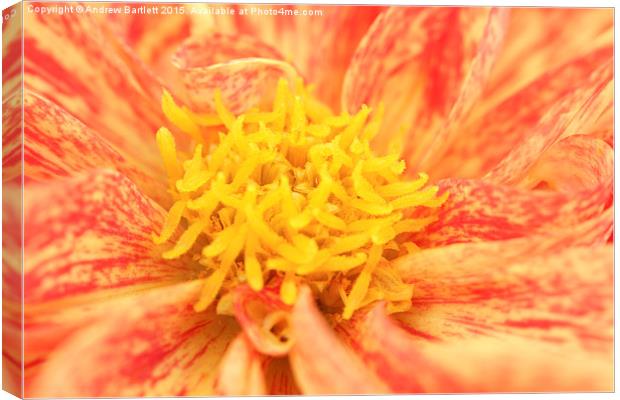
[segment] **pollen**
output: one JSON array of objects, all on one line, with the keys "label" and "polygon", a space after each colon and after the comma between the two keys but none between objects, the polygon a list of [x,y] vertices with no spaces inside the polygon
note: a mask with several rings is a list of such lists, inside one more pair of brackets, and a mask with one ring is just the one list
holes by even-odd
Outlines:
[{"label": "pollen", "polygon": [[[408,238],[410,233],[420,231],[434,221],[434,217],[411,218],[412,210],[419,207],[438,208],[446,201],[447,193],[438,196],[438,188],[427,184],[429,177],[421,172],[416,180],[405,178],[405,164],[397,154],[376,155],[369,144],[381,127],[383,107],[373,110],[364,106],[355,114],[341,113],[336,115],[312,95],[312,91],[299,80],[292,86],[284,79],[278,82],[272,108],[268,110],[253,109],[236,116],[227,107],[219,90],[215,90],[213,114],[201,114],[179,105],[166,90],[162,99],[162,109],[171,124],[170,129],[163,127],[157,132],[156,139],[169,180],[170,194],[174,200],[159,234],[152,239],[162,247],[162,258],[169,259],[184,257],[198,265],[204,276],[204,287],[194,310],[200,312],[217,302],[238,285],[246,284],[257,292],[270,283],[279,285],[281,301],[293,305],[302,285],[310,286],[321,307],[349,319],[358,310],[377,301],[385,301],[389,313],[410,309],[413,287],[403,281],[391,264],[394,259],[419,249]],[[186,154],[179,151],[171,130],[188,136],[194,144],[193,151]]]}]

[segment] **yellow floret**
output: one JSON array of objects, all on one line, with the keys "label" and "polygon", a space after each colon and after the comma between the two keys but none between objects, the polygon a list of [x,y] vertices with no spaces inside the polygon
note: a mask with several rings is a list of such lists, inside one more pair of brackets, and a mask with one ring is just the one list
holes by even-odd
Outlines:
[{"label": "yellow floret", "polygon": [[[164,92],[161,105],[170,122],[193,139],[195,147],[191,158],[180,161],[173,134],[164,127],[157,132],[157,141],[171,185],[174,201],[159,236],[153,237],[156,244],[171,242],[163,253],[163,258],[172,259],[188,254],[204,268],[207,276],[200,299],[194,308],[198,311],[204,310],[237,285],[245,283],[258,292],[271,280],[280,281],[280,297],[285,304],[294,304],[301,284],[310,286],[320,299],[330,298],[329,308],[339,301],[341,315],[347,320],[360,308],[379,300],[388,302],[388,311],[400,311],[409,308],[412,290],[390,266],[390,259],[418,250],[415,244],[402,240],[402,234],[420,231],[434,221],[434,217],[407,218],[408,210],[416,207],[437,208],[445,202],[448,194],[438,195],[438,187],[426,185],[429,177],[421,172],[418,179],[409,181],[403,177],[405,165],[396,153],[380,156],[374,155],[369,142],[380,130],[383,106],[376,112],[364,105],[357,114],[334,115],[298,81],[293,92],[286,80],[280,80],[277,86],[272,110],[251,110],[240,116],[229,111],[219,89],[214,94],[214,113],[199,114],[176,104],[169,92]],[[204,137],[214,129],[220,129],[219,137]]]}]

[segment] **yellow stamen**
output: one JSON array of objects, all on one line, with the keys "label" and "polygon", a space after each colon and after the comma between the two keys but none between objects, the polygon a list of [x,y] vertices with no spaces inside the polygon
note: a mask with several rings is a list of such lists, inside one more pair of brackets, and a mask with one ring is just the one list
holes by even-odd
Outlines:
[{"label": "yellow stamen", "polygon": [[[376,112],[365,106],[353,116],[346,113],[336,116],[298,81],[294,93],[285,79],[278,83],[272,110],[252,110],[237,116],[230,112],[220,91],[214,91],[214,113],[199,114],[177,105],[168,92],[164,92],[162,106],[171,123],[192,136],[197,144],[191,157],[181,163],[172,134],[164,127],[157,132],[157,141],[176,201],[170,210],[161,233],[153,240],[160,245],[171,240],[179,225],[188,227],[162,256],[167,259],[177,258],[187,253],[205,269],[206,281],[195,310],[201,311],[216,303],[220,312],[230,312],[229,300],[223,301],[230,289],[245,282],[256,292],[279,278],[281,300],[287,304],[295,303],[300,285],[309,285],[319,291],[317,299],[329,299],[330,309],[340,302],[343,318],[349,318],[360,308],[379,300],[387,301],[389,311],[401,311],[409,307],[412,290],[389,265],[392,257],[418,251],[417,246],[399,235],[420,231],[437,219],[435,215],[407,218],[410,208],[421,207],[428,209],[440,207],[446,200],[448,194],[438,195],[438,187],[427,185],[428,175],[421,173],[417,180],[407,181],[403,176],[405,165],[396,153],[378,156],[373,153],[369,143],[380,129],[383,106]],[[222,132],[212,137],[200,136],[218,130]]]}]

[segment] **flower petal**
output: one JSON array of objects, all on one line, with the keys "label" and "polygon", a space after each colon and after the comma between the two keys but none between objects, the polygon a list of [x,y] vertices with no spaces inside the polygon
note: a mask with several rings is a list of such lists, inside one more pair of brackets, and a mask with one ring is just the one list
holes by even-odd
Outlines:
[{"label": "flower petal", "polygon": [[271,395],[300,395],[301,391],[295,381],[288,358],[281,357],[279,358],[273,358],[269,359],[265,367],[265,377],[267,392]]},{"label": "flower petal", "polygon": [[369,371],[357,356],[343,345],[335,335],[330,327],[322,317],[313,300],[310,289],[302,288],[297,302],[293,310],[293,324],[295,343],[290,353],[290,361],[297,382],[304,394],[369,394],[384,393],[389,390],[373,373]]},{"label": "flower petal", "polygon": [[[573,59],[554,69],[545,70],[531,82],[497,104],[492,106],[476,108],[468,120],[461,124],[459,133],[445,147],[446,151],[438,154],[428,168],[435,179],[445,177],[481,177],[502,162],[512,152],[524,153],[524,161],[535,160],[543,150],[560,137],[572,134],[587,134],[605,129],[599,125],[606,123],[604,119],[597,123],[589,122],[580,126],[570,123],[573,118],[587,109],[592,116],[597,116],[597,110],[588,110],[588,102],[610,91],[605,89],[612,77],[609,62],[613,56],[613,47],[605,47]],[[525,162],[517,164],[513,154],[510,172],[518,178],[520,165],[530,166]]]},{"label": "flower petal", "polygon": [[23,152],[22,145],[22,91],[3,97],[2,110],[2,133],[2,172],[4,181],[8,181],[17,178],[21,181],[22,171],[23,166],[22,161]]},{"label": "flower petal", "polygon": [[203,284],[202,280],[185,283],[151,290],[129,299],[109,303],[110,307],[105,317],[72,336],[54,352],[45,364],[30,389],[29,397],[111,397],[174,396],[208,394],[212,392],[214,369],[224,352],[227,344],[232,340],[238,331],[234,325],[212,313],[196,313],[193,308]]},{"label": "flower petal", "polygon": [[185,14],[166,13],[167,7],[157,3],[140,2],[142,3],[129,6],[137,10],[157,9],[157,13],[135,13],[109,14],[102,17],[119,39],[129,47],[133,53],[160,77],[168,85],[174,88],[176,83],[179,78],[178,73],[171,63],[172,55],[182,41],[191,36],[196,27],[192,17],[189,13]]},{"label": "flower petal", "polygon": [[223,104],[236,115],[255,106],[272,104],[278,79],[283,78],[293,79],[297,73],[294,68],[282,60],[282,56],[274,49],[254,38],[240,35],[227,35],[216,33],[189,39],[174,54],[173,63],[179,69],[184,81],[189,98],[192,102],[194,111],[205,112],[215,110],[214,93],[217,88],[221,89]]},{"label": "flower petal", "polygon": [[138,163],[125,157],[97,133],[91,130],[64,110],[40,96],[26,90],[24,94],[24,150],[25,174],[27,179],[42,180],[78,174],[92,169],[110,167],[114,168],[138,185],[142,191],[161,204],[165,204],[169,201],[166,191],[165,180],[150,174],[142,169]]},{"label": "flower petal", "polygon": [[397,265],[405,280],[414,285],[413,308],[398,318],[420,336],[448,341],[484,336],[500,337],[506,335],[525,338],[532,341],[540,341],[567,353],[606,353],[611,351],[613,338],[613,246],[562,248],[556,244],[531,243],[533,237],[528,244],[526,240],[488,243],[451,245],[440,249],[427,250],[402,258]]},{"label": "flower petal", "polygon": [[27,28],[24,33],[24,87],[51,100],[103,135],[105,139],[137,160],[155,169],[161,168],[154,136],[164,118],[159,106],[159,99],[152,96],[152,86],[145,87],[143,83],[153,81],[152,77],[129,59],[115,46],[114,39],[92,15],[72,13],[60,15],[44,15],[26,12],[24,24]]},{"label": "flower petal", "polygon": [[[233,294],[234,310],[235,317],[245,332],[247,338],[258,352],[272,356],[282,356],[288,353],[292,344],[292,339],[286,331],[290,331],[290,307],[281,302],[279,288],[267,287],[257,293],[248,286],[244,285],[236,288]],[[273,332],[275,328],[279,332]]]},{"label": "flower petal", "polygon": [[258,396],[267,394],[263,372],[263,357],[255,351],[250,341],[241,333],[229,346],[220,364],[215,386],[217,394],[228,396]]},{"label": "flower petal", "polygon": [[403,124],[407,124],[407,160],[414,166],[432,141],[436,133],[452,111],[457,120],[465,113],[480,92],[482,84],[486,79],[499,45],[505,19],[505,12],[483,8],[392,7],[378,17],[362,41],[354,56],[345,78],[343,93],[343,105],[349,112],[354,111],[364,104],[376,107],[381,101],[386,104],[385,123],[375,141],[378,151],[383,151]]},{"label": "flower petal", "polygon": [[446,190],[450,193],[447,201],[437,213],[437,221],[411,237],[414,242],[423,247],[436,247],[452,243],[493,240],[500,240],[569,230],[581,223],[600,216],[609,205],[609,200],[612,193],[611,180],[593,189],[569,192],[533,191],[507,186],[496,185],[480,180],[466,180],[451,179],[438,182],[439,187]]},{"label": "flower petal", "polygon": [[377,16],[386,7],[340,5],[336,7],[316,5],[278,5],[277,11],[281,11],[276,15],[271,13],[274,9],[274,5],[231,5],[238,15],[242,8],[250,11],[241,17],[233,18],[222,16],[214,16],[214,31],[245,35],[257,38],[275,48],[296,67],[308,83],[316,85],[316,96],[337,111],[340,107],[340,94],[344,75],[353,54],[359,42]]},{"label": "flower petal", "polygon": [[164,220],[165,211],[142,194],[132,182],[118,172],[102,170],[97,170],[86,175],[56,182],[52,185],[28,185],[25,189],[24,215],[26,215],[24,230],[26,240],[24,248],[25,260],[24,268],[25,302],[31,304],[53,300],[84,299],[100,298],[115,293],[186,279],[192,272],[192,263],[163,261],[159,250],[153,243],[151,235],[158,232]]},{"label": "flower petal", "polygon": [[[23,28],[21,21],[18,22],[18,16],[22,15],[23,7],[21,4],[16,4],[3,10],[2,15],[5,22],[2,26],[2,67],[3,71],[2,76],[2,96],[3,100],[21,90],[23,77],[21,73],[22,67],[22,58],[23,54],[22,50]],[[12,19],[14,21],[9,23]]]},{"label": "flower petal", "polygon": [[613,386],[613,365],[610,353],[607,357],[594,357],[586,353],[559,353],[552,346],[516,338],[489,338],[467,339],[442,343],[423,342],[414,338],[387,317],[382,307],[377,305],[357,328],[352,341],[357,345],[365,363],[387,382],[394,391],[406,393],[505,392],[574,391],[586,391],[611,390]]},{"label": "flower petal", "polygon": [[553,189],[565,192],[573,192],[577,189],[594,189],[607,186],[613,178],[614,149],[602,140],[583,135],[574,135],[559,141],[543,154],[530,170],[524,180],[520,185],[533,188],[543,182]]},{"label": "flower petal", "polygon": [[483,101],[487,107],[503,100],[545,72],[553,70],[569,61],[601,47],[613,44],[613,11],[608,8],[579,8],[559,7],[555,8],[533,7],[516,7],[511,9],[511,18],[504,46],[494,68],[493,74],[488,84]]}]

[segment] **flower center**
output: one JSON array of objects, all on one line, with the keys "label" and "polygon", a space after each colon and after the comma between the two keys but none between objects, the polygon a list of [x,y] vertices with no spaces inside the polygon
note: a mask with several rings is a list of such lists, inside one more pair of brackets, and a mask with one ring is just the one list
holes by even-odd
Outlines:
[{"label": "flower center", "polygon": [[[300,81],[292,91],[287,80],[279,80],[272,111],[251,110],[239,116],[233,115],[223,104],[220,92],[215,91],[215,114],[198,114],[176,104],[168,92],[164,92],[162,105],[165,115],[179,130],[191,136],[197,144],[191,156],[183,157],[177,150],[172,133],[165,127],[160,128],[156,137],[169,179],[171,193],[175,201],[169,211],[161,233],[153,240],[158,244],[173,242],[163,254],[164,259],[176,259],[188,253],[204,267],[206,280],[195,310],[202,311],[237,285],[245,283],[258,292],[270,281],[280,281],[280,297],[287,305],[295,302],[299,286],[305,284],[311,288],[321,306],[350,318],[357,309],[379,300],[386,301],[390,312],[403,311],[411,306],[412,287],[402,280],[389,261],[418,249],[414,244],[403,239],[404,234],[418,231],[434,221],[433,217],[415,219],[406,217],[407,211],[415,207],[439,207],[447,199],[447,194],[437,197],[437,186],[426,186],[428,176],[422,173],[417,180],[406,180],[403,176],[405,165],[397,153],[380,156],[374,154],[369,144],[381,126],[382,106],[376,112],[365,106],[355,115],[344,113],[336,115],[312,96]],[[219,134],[203,135],[208,130]],[[184,233],[175,236],[178,228]]]}]

